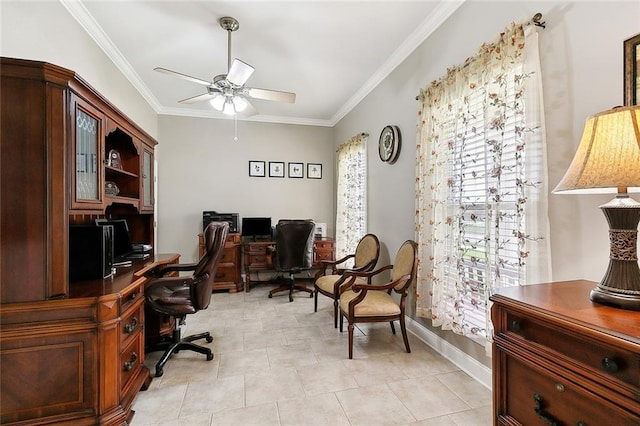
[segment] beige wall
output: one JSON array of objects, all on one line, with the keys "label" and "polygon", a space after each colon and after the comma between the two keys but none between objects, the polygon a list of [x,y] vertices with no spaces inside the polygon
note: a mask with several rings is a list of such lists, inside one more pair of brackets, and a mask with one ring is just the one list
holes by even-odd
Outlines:
[{"label": "beige wall", "polygon": [[[369,231],[377,233],[391,257],[403,241],[414,237],[414,189],[417,95],[420,88],[443,75],[448,66],[462,63],[466,57],[473,55],[482,42],[491,41],[512,21],[528,19],[536,12],[542,12],[548,28],[540,31],[540,43],[548,145],[549,181],[550,191],[557,184],[568,166],[580,138],[585,119],[589,115],[623,103],[623,71],[622,50],[623,40],[640,32],[640,2],[499,2],[469,1],[464,4],[369,95],[335,127],[336,145],[357,132],[369,132]],[[608,231],[606,221],[597,206],[609,200],[611,196],[550,195],[549,204],[553,274],[553,280],[584,278],[599,281],[603,275],[608,261]],[[403,134],[402,152],[396,164],[390,165],[380,162],[377,152],[377,138],[385,124],[398,124]],[[481,346],[448,332],[432,330],[488,366],[490,361]],[[419,319],[423,325],[429,326],[430,321]]]},{"label": "beige wall", "polygon": [[[234,121],[230,120],[161,116],[159,120],[160,143],[157,156],[158,164],[158,249],[162,252],[181,252],[188,262],[197,258],[197,234],[202,231],[202,211],[209,210],[226,213],[239,213],[240,217],[257,216],[271,217],[274,225],[278,219],[311,219],[329,224],[329,232],[333,234],[333,213],[334,209],[332,129],[325,127],[303,126],[241,121],[237,122],[238,140],[234,142]],[[268,168],[268,161],[307,163],[319,163],[323,165],[323,179],[310,179],[304,178],[275,178],[265,177],[248,177],[248,164],[250,160],[265,161]]]},{"label": "beige wall", "polygon": [[74,71],[111,102],[115,106],[152,136],[157,138],[157,114],[80,25],[58,1],[14,1],[0,0],[0,56],[35,60],[52,63]]}]

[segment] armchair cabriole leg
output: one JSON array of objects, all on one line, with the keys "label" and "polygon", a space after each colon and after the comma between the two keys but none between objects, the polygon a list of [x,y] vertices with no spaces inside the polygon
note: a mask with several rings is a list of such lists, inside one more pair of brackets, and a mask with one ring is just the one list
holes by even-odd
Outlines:
[{"label": "armchair cabriole leg", "polygon": [[317,312],[318,302],[318,290],[316,289],[315,288],[313,292],[314,300],[314,312]]},{"label": "armchair cabriole leg", "polygon": [[348,328],[349,351],[349,359],[353,359],[353,349],[354,329],[354,325],[351,323],[349,323]]},{"label": "armchair cabriole leg", "polygon": [[407,353],[411,353],[406,328],[404,315],[400,315],[400,325],[403,338],[405,346]]},{"label": "armchair cabriole leg", "polygon": [[[334,300],[334,328],[337,328],[338,326],[337,321],[338,323],[338,306],[339,302],[336,298],[336,300]],[[342,330],[343,329],[339,330],[342,331]]]},{"label": "armchair cabriole leg", "polygon": [[390,321],[390,326],[392,331],[392,335],[393,334],[395,335],[396,333],[394,323],[394,321]]}]

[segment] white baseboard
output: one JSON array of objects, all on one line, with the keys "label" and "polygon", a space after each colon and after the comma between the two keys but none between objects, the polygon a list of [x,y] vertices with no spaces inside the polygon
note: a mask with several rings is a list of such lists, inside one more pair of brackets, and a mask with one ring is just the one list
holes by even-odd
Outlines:
[{"label": "white baseboard", "polygon": [[491,390],[492,386],[492,373],[491,369],[435,334],[416,321],[409,317],[405,317],[406,321],[407,330],[413,334],[419,339],[456,365],[462,370],[488,389]]}]

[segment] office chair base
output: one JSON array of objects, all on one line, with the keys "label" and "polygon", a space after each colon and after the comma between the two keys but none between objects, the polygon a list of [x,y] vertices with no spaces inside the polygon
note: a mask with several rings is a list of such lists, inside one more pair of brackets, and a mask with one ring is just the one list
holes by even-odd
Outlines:
[{"label": "office chair base", "polygon": [[308,288],[303,285],[296,284],[292,286],[284,285],[276,288],[270,291],[268,297],[272,298],[273,294],[284,291],[289,291],[289,301],[292,302],[293,300],[293,290],[304,291],[310,293],[310,298],[313,298],[313,290]]},{"label": "office chair base", "polygon": [[162,345],[167,347],[161,358],[157,363],[155,377],[162,377],[164,366],[172,354],[177,353],[181,350],[189,350],[206,355],[206,360],[208,361],[213,360],[214,356],[211,349],[192,343],[196,340],[205,339],[207,343],[212,343],[213,338],[209,332],[191,335],[177,341],[165,342],[158,345],[158,346]]}]

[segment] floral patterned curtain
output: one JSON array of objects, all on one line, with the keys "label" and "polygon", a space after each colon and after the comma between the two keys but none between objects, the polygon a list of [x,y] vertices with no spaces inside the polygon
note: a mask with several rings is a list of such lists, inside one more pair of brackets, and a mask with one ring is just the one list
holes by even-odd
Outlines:
[{"label": "floral patterned curtain", "polygon": [[432,324],[484,343],[490,342],[492,332],[488,297],[497,288],[549,281],[551,274],[548,237],[546,155],[537,34],[530,25],[511,24],[494,43],[482,45],[476,56],[467,59],[464,64],[449,69],[443,78],[433,82],[420,93],[421,104],[418,127],[416,191],[416,230],[419,247],[419,264],[417,282],[417,315],[432,318]]},{"label": "floral patterned curtain", "polygon": [[[367,179],[366,154],[366,142],[369,136],[365,134],[358,134],[341,145],[337,152],[337,187],[336,220],[336,260],[354,252],[359,241],[366,233],[367,225],[367,201],[366,197]],[[341,267],[352,267],[352,262],[345,262]]]}]

